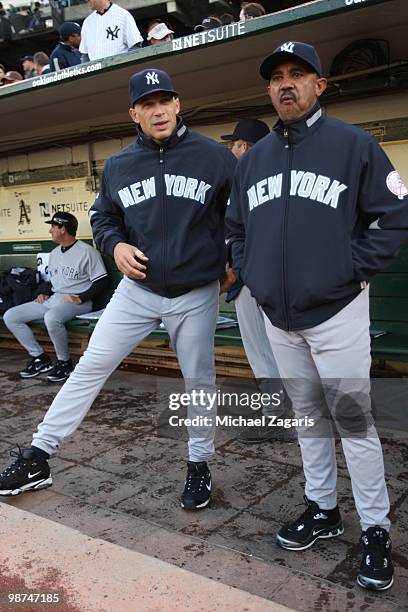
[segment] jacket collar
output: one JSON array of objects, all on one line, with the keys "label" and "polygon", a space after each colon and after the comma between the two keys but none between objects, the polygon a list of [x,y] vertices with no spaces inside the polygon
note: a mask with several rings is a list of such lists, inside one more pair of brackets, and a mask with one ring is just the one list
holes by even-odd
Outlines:
[{"label": "jacket collar", "polygon": [[188,128],[185,126],[181,117],[177,117],[177,123],[176,128],[170,137],[165,140],[159,145],[144,133],[140,126],[141,125],[137,125],[138,141],[145,146],[157,150],[161,148],[166,149],[171,148],[177,145],[180,141],[184,139],[188,132]]},{"label": "jacket collar", "polygon": [[311,110],[300,118],[294,121],[285,123],[280,119],[272,129],[282,137],[284,137],[287,131],[287,137],[290,144],[297,144],[302,141],[305,137],[319,127],[324,117],[324,115],[318,100]]}]

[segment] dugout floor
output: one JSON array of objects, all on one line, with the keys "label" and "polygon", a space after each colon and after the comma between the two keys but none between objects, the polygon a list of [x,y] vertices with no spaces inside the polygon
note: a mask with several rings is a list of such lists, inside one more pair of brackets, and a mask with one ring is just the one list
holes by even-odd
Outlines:
[{"label": "dugout floor", "polygon": [[[350,483],[341,453],[339,457],[339,500],[345,527],[344,535],[332,541],[321,541],[305,552],[297,553],[282,550],[275,543],[274,535],[282,522],[302,511],[303,477],[297,443],[278,443],[246,447],[236,440],[238,430],[219,427],[216,458],[211,464],[214,487],[211,507],[199,512],[187,513],[181,509],[178,501],[185,475],[186,438],[182,430],[169,427],[165,407],[170,392],[182,391],[181,380],[118,370],[109,380],[79,430],[66,441],[58,457],[52,460],[53,487],[45,491],[29,493],[15,498],[3,498],[2,502],[73,528],[93,538],[98,538],[165,561],[198,574],[301,611],[338,611],[361,610],[376,611],[407,610],[408,568],[408,433],[389,429],[383,432],[386,469],[391,501],[396,574],[395,585],[389,592],[371,595],[354,584],[355,571],[360,561],[359,527],[351,495]],[[24,353],[8,351],[0,356],[0,391],[1,397],[0,452],[1,468],[9,463],[8,451],[14,443],[29,444],[33,429],[41,419],[59,387],[46,382],[45,376],[23,381],[15,373],[25,365]],[[252,388],[250,382],[240,381],[241,389]],[[214,603],[214,609],[224,610],[221,602]]]}]

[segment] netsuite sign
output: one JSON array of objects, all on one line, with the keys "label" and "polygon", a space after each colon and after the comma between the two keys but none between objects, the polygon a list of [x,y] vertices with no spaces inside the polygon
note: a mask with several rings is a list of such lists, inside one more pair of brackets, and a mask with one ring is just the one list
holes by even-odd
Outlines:
[{"label": "netsuite sign", "polygon": [[186,49],[235,37],[245,33],[245,21],[233,23],[206,31],[196,33],[179,38],[174,39],[172,42],[173,51],[177,51]]}]

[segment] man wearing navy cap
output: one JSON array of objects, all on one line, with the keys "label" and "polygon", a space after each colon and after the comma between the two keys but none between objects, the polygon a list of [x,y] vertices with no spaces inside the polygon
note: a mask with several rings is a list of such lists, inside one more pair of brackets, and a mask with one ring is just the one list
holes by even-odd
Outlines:
[{"label": "man wearing navy cap", "polygon": [[[187,473],[181,504],[184,509],[195,510],[208,506],[211,490],[211,476],[207,463],[214,451],[216,404],[205,399],[215,391],[214,335],[218,311],[219,280],[225,272],[226,255],[224,225],[224,215],[233,177],[235,158],[225,147],[208,138],[189,130],[179,116],[180,104],[178,94],[168,74],[156,68],[149,68],[132,75],[129,85],[130,103],[129,115],[136,125],[137,137],[133,143],[106,161],[98,197],[91,209],[91,223],[95,242],[103,253],[111,255],[124,276],[94,330],[87,350],[68,380],[55,399],[33,437],[32,447],[21,452],[18,459],[20,470],[5,471],[0,476],[0,495],[15,494],[24,490],[49,486],[52,482],[47,459],[56,452],[65,437],[78,427],[108,377],[129,353],[163,321],[177,355],[189,396],[188,414],[190,418]],[[30,484],[28,473],[39,473],[37,481]]]},{"label": "man wearing navy cap", "polygon": [[[271,395],[278,393],[281,399],[280,405],[275,406],[262,407],[262,413],[267,419],[271,416],[280,417],[284,411],[284,395],[275,359],[266,333],[265,324],[262,311],[247,287],[238,281],[228,290],[226,298],[227,304],[235,299],[235,307],[242,341],[247,358],[253,372],[259,392]],[[263,121],[252,118],[244,118],[237,123],[232,134],[222,135],[221,139],[229,143],[231,151],[238,160],[255,144],[270,133],[269,127]],[[245,427],[240,431],[238,438],[242,443],[249,444],[288,440],[290,435],[287,429],[261,425],[259,426]],[[227,270],[227,280],[231,271]],[[225,286],[229,287],[228,279]]]},{"label": "man wearing navy cap", "polygon": [[298,420],[298,433],[306,482],[305,497],[307,508],[297,519],[283,526],[277,536],[278,544],[288,550],[305,550],[318,539],[340,536],[343,532],[343,524],[337,503],[335,446],[332,425],[333,421],[340,435],[362,530],[363,556],[357,578],[358,584],[365,589],[386,590],[394,583],[391,553],[389,507],[381,445],[371,415],[370,390],[369,279],[391,262],[408,235],[407,188],[375,140],[363,130],[324,115],[319,100],[326,87],[318,54],[310,44],[288,41],[276,49],[260,65],[260,74],[268,83],[267,90],[279,119],[270,136],[251,149],[238,165],[227,213],[227,233],[235,275],[246,284],[264,311],[267,332],[278,366]]},{"label": "man wearing navy cap", "polygon": [[232,134],[226,135],[222,135],[221,139],[232,144],[230,149],[237,159],[240,159],[245,152],[249,150],[250,147],[268,134],[269,134],[269,127],[261,120],[250,118],[244,118],[237,123]]},{"label": "man wearing navy cap", "polygon": [[[4,313],[4,323],[31,356],[29,364],[20,372],[20,377],[24,379],[36,377],[47,371],[48,382],[62,382],[67,379],[73,368],[69,352],[68,335],[64,324],[76,316],[92,311],[92,301],[107,287],[107,273],[100,254],[88,244],[76,239],[78,222],[75,216],[65,211],[54,213],[51,220],[44,222],[50,225],[51,239],[59,245],[50,253],[48,267],[50,286],[39,289],[36,300],[12,307]],[[38,319],[43,319],[57,356],[57,363],[53,365],[49,356],[45,353],[35,337],[28,323]]]},{"label": "man wearing navy cap", "polygon": [[22,57],[20,61],[23,67],[24,73],[24,79],[28,79],[37,76],[33,60],[33,56],[29,55]]},{"label": "man wearing navy cap", "polygon": [[75,22],[64,22],[61,26],[59,31],[61,40],[51,53],[50,58],[50,72],[58,71],[71,66],[77,65],[81,63],[81,55],[79,51],[80,41],[81,43],[81,28],[79,24]]}]

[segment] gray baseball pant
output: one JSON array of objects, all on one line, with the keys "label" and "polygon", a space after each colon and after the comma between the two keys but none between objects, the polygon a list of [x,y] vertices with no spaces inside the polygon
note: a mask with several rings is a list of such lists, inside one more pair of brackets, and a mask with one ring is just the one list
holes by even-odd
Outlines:
[{"label": "gray baseball pant", "polygon": [[[143,288],[125,277],[119,284],[111,300],[97,324],[91,338],[87,349],[71,375],[55,398],[33,437],[32,444],[51,455],[56,452],[65,437],[74,432],[86,415],[98,393],[109,376],[119,365],[125,357],[163,321],[170,337],[179,362],[188,393],[195,389],[211,393],[215,392],[214,337],[218,310],[219,281],[215,281],[203,287],[195,289],[179,297],[165,298]],[[196,409],[213,420],[212,426],[189,429],[189,457],[191,461],[207,461],[214,451],[215,417],[216,407],[208,411],[208,405],[203,405]]]},{"label": "gray baseball pant", "polygon": [[[252,296],[248,287],[244,285],[235,301],[235,307],[240,330],[241,337],[246,355],[261,392],[271,394],[278,392],[282,389],[282,385],[278,368],[266,331],[265,323],[263,313],[256,301]],[[285,411],[283,406],[276,407],[272,406],[263,406],[262,411],[265,416],[280,415]]]},{"label": "gray baseball pant", "polygon": [[[346,397],[358,398],[360,413],[364,415],[367,427],[361,436],[353,432],[356,423],[350,422],[348,432],[341,433],[342,446],[351,480],[353,495],[363,531],[374,525],[389,529],[389,500],[385,480],[382,450],[379,438],[370,415],[370,376],[369,291],[367,287],[355,299],[333,317],[317,326],[297,332],[286,332],[273,326],[265,315],[265,320],[268,337],[273,347],[279,370],[292,403],[297,418],[310,417],[314,419],[317,429],[312,428],[309,436],[306,427],[298,428],[300,445],[306,482],[305,493],[309,499],[316,502],[321,509],[332,509],[337,505],[336,487],[337,473],[334,438],[329,431],[331,425],[322,417],[325,404],[332,415],[337,413],[341,402]],[[317,431],[319,435],[314,437],[313,431]]]},{"label": "gray baseball pant", "polygon": [[49,336],[53,344],[56,355],[59,360],[67,361],[69,359],[68,336],[64,323],[78,315],[83,314],[92,310],[92,302],[88,301],[81,304],[63,303],[62,300],[65,294],[55,294],[42,304],[33,301],[13,307],[6,311],[3,318],[6,326],[32,357],[37,357],[43,353],[43,349],[36,339],[33,332],[28,323],[34,320],[42,320],[43,318]]}]

